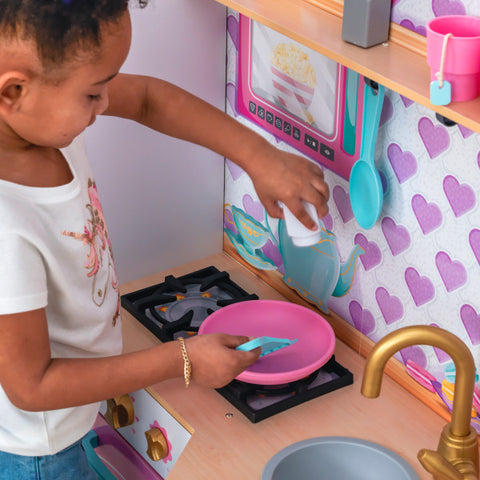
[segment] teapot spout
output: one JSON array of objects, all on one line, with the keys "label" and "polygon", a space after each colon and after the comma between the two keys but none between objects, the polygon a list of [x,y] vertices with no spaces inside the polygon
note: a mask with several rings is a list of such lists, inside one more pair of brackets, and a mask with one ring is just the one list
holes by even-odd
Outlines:
[{"label": "teapot spout", "polygon": [[345,295],[349,290],[353,282],[356,261],[359,256],[364,253],[363,248],[356,244],[355,246],[346,262],[340,265],[340,271],[338,280],[334,290],[332,294],[335,297],[340,297]]}]

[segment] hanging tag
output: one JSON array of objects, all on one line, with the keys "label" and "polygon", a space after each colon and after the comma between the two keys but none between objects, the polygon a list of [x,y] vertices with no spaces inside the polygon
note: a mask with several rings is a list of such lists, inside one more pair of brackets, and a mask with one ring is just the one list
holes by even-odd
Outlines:
[{"label": "hanging tag", "polygon": [[430,100],[433,105],[443,105],[441,106],[448,105],[451,101],[451,85],[449,81],[443,80],[442,85],[440,85],[440,80],[435,80],[430,83]]},{"label": "hanging tag", "polygon": [[441,56],[440,69],[435,75],[437,78],[437,80],[430,83],[430,100],[432,104],[437,105],[448,105],[451,101],[451,84],[443,78],[444,69],[444,65],[446,54],[447,44],[449,39],[452,35],[451,33],[447,33],[443,41]]}]

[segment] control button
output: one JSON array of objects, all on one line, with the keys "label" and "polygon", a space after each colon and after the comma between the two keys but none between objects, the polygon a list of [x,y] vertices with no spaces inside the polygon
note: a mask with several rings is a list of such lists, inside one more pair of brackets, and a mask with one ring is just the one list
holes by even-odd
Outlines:
[{"label": "control button", "polygon": [[319,145],[319,144],[318,140],[314,138],[307,134],[305,134],[305,142],[304,140],[305,145],[315,151],[318,151]]},{"label": "control button", "polygon": [[169,453],[169,448],[168,443],[164,435],[160,429],[155,427],[145,432],[144,432],[147,440],[147,444],[148,448],[146,454],[154,461],[158,461],[167,457]]},{"label": "control button", "polygon": [[253,114],[257,113],[256,112],[256,104],[254,102],[250,101],[249,104],[249,111]]},{"label": "control button", "polygon": [[282,126],[283,122],[281,118],[279,117],[275,117],[275,127],[278,129],[282,130]]},{"label": "control button", "polygon": [[299,141],[301,138],[301,134],[300,129],[294,126],[293,129],[293,138]]},{"label": "control button", "polygon": [[326,158],[332,161],[334,161],[334,150],[330,147],[322,143],[320,145],[320,153]]},{"label": "control button", "polygon": [[263,107],[259,106],[258,105],[257,113],[258,117],[263,120],[265,119],[265,109]]},{"label": "control button", "polygon": [[128,393],[123,395],[107,400],[107,410],[104,416],[105,420],[113,427],[116,429],[133,424],[134,420],[134,409],[133,404]]},{"label": "control button", "polygon": [[283,130],[285,134],[290,135],[291,135],[292,131],[292,127],[291,124],[285,121],[284,123]]},{"label": "control button", "polygon": [[274,115],[270,112],[267,111],[266,114],[266,120],[268,123],[273,125],[274,119]]}]

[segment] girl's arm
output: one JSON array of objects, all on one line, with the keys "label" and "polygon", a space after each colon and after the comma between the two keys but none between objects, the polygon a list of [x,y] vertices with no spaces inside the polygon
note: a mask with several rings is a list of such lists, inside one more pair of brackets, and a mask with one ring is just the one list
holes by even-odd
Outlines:
[{"label": "girl's arm", "polygon": [[322,170],[315,164],[300,156],[282,151],[274,147],[265,139],[226,114],[195,96],[176,86],[160,79],[135,75],[120,74],[107,85],[110,103],[105,114],[131,119],[139,122],[159,132],[207,147],[234,162],[246,171],[252,180],[260,200],[270,215],[277,218],[284,216],[277,202],[281,201],[307,226],[313,229],[314,225],[303,206],[303,201],[314,204],[320,217],[328,213],[327,203],[329,195],[328,187],[324,180]]},{"label": "girl's arm", "polygon": [[[96,402],[140,389],[167,379],[183,376],[183,360],[178,342],[172,341],[146,350],[111,357],[84,359],[51,358],[45,310],[41,309],[12,315],[0,315],[0,384],[12,403],[23,410],[38,411],[65,408]],[[260,350],[249,352],[235,350],[236,346],[248,341],[247,337],[214,334],[191,337],[185,341],[187,351],[192,364],[192,380],[209,387],[217,388],[228,383],[258,358]]]}]

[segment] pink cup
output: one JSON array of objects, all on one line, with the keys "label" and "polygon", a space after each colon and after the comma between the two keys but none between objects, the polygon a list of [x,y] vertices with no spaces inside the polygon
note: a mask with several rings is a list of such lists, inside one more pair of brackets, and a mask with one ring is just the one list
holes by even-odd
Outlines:
[{"label": "pink cup", "polygon": [[436,73],[440,71],[443,43],[447,34],[452,34],[447,43],[443,72],[443,79],[451,83],[452,101],[468,101],[477,97],[480,93],[480,17],[457,15],[450,15],[435,18],[429,21],[426,26],[427,32],[427,62],[431,69],[431,80],[437,80]]}]

